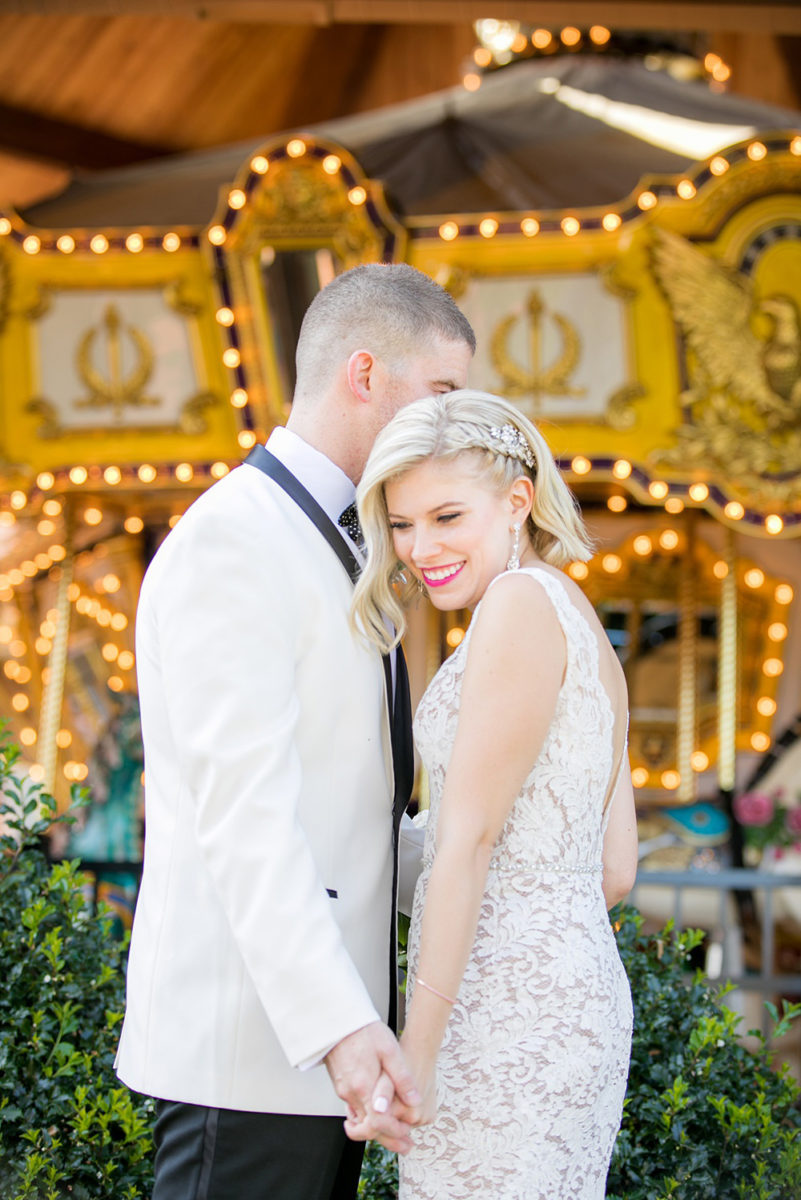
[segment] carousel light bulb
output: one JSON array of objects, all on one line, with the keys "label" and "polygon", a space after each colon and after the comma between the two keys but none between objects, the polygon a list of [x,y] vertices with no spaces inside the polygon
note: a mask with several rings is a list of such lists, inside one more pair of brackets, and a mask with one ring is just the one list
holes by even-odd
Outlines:
[{"label": "carousel light bulb", "polygon": [[728,161],[724,157],[717,155],[710,160],[709,167],[711,173],[715,176],[720,177],[728,171],[729,167]]},{"label": "carousel light bulb", "polygon": [[792,601],[794,597],[794,592],[792,587],[787,584],[778,584],[774,593],[774,597],[777,603],[781,605],[789,605]]},{"label": "carousel light bulb", "polygon": [[783,518],[777,514],[769,514],[765,519],[765,528],[768,533],[772,535],[775,535],[781,532],[784,526]]},{"label": "carousel light bulb", "polygon": [[162,238],[162,246],[165,251],[169,253],[174,253],[181,247],[181,238],[176,232],[169,232]]},{"label": "carousel light bulb", "polygon": [[21,639],[14,639],[9,646],[9,652],[13,657],[18,658],[26,654],[27,648],[26,643]]},{"label": "carousel light bulb", "polygon": [[15,524],[16,518],[13,512],[7,511],[0,511],[0,527],[9,527]]},{"label": "carousel light bulb", "polygon": [[129,516],[124,522],[123,526],[126,532],[133,534],[141,532],[144,527],[144,523],[140,517],[136,516]]},{"label": "carousel light bulb", "polygon": [[263,155],[255,155],[250,162],[250,166],[253,172],[259,175],[265,175],[269,169],[269,160]]},{"label": "carousel light bulb", "polygon": [[137,475],[141,482],[148,484],[153,482],[157,476],[157,470],[152,464],[143,464],[138,468]]},{"label": "carousel light bulb", "polygon": [[290,140],[287,144],[286,149],[287,155],[292,158],[298,158],[303,156],[306,152],[306,144],[302,139],[296,138]]},{"label": "carousel light bulb", "polygon": [[579,581],[586,579],[589,574],[589,568],[585,562],[575,561],[570,564],[568,568],[568,573],[574,580]]},{"label": "carousel light bulb", "polygon": [[710,761],[708,756],[704,751],[696,750],[691,754],[690,763],[693,770],[698,773],[705,771],[709,766]]},{"label": "carousel light bulb", "polygon": [[115,643],[107,642],[102,646],[101,653],[104,660],[109,663],[113,662],[118,657],[119,649]]},{"label": "carousel light bulb", "polygon": [[238,387],[232,393],[230,399],[231,405],[237,408],[242,408],[246,406],[248,402],[248,393],[244,388]]},{"label": "carousel light bulb", "polygon": [[13,587],[17,587],[24,582],[25,576],[22,571],[17,568],[13,568],[8,571],[7,576],[9,582]]},{"label": "carousel light bulb", "polygon": [[757,701],[756,707],[758,712],[763,716],[769,717],[774,715],[777,709],[777,702],[773,698],[766,696],[762,696]]},{"label": "carousel light bulb", "polygon": [[783,672],[783,664],[781,660],[774,657],[770,657],[763,662],[762,667],[763,673],[770,678],[778,678]]},{"label": "carousel light bulb", "polygon": [[215,314],[216,321],[222,326],[229,327],[233,325],[235,320],[235,316],[233,311],[230,307],[224,306],[218,309]]},{"label": "carousel light bulb", "polygon": [[117,612],[112,615],[110,625],[113,630],[117,632],[123,631],[128,626],[128,620],[125,614]]},{"label": "carousel light bulb", "polygon": [[110,690],[117,693],[122,691],[124,687],[123,681],[119,676],[113,675],[108,678],[107,685]]},{"label": "carousel light bulb", "polygon": [[85,483],[88,477],[88,472],[86,468],[82,466],[76,466],[71,469],[69,473],[69,478],[72,483],[79,486]]},{"label": "carousel light bulb", "polygon": [[664,500],[668,493],[669,489],[667,483],[663,481],[657,480],[650,483],[648,490],[650,495],[657,500]]},{"label": "carousel light bulb", "polygon": [[244,207],[247,201],[246,193],[242,189],[236,188],[230,191],[228,195],[228,204],[231,209],[238,210]]},{"label": "carousel light bulb", "polygon": [[482,79],[480,75],[475,72],[470,71],[465,74],[462,79],[462,84],[466,91],[473,92],[479,90],[482,84]]},{"label": "carousel light bulb", "polygon": [[40,625],[40,633],[42,637],[48,638],[52,639],[55,635],[56,629],[55,623],[49,620],[45,620]]},{"label": "carousel light bulb", "polygon": [[515,36],[510,48],[513,53],[520,54],[528,47],[528,39],[526,35],[519,31]]},{"label": "carousel light bulb", "polygon": [[92,252],[98,255],[103,254],[109,249],[109,242],[107,237],[102,234],[95,234],[90,241],[90,248]]},{"label": "carousel light bulb", "polygon": [[653,544],[650,537],[643,534],[635,537],[632,544],[633,551],[641,557],[645,557],[651,554],[653,550]]},{"label": "carousel light bulb", "polygon": [[553,41],[553,36],[550,31],[542,28],[539,28],[534,30],[531,36],[532,45],[537,49],[543,50],[550,46]]},{"label": "carousel light bulb", "polygon": [[643,211],[647,211],[654,208],[657,203],[657,195],[652,191],[646,189],[639,194],[637,198],[638,207]]},{"label": "carousel light bulb", "polygon": [[789,151],[795,156],[801,156],[801,136],[794,136],[789,143]]},{"label": "carousel light bulb", "polygon": [[747,154],[750,160],[755,162],[760,161],[766,157],[767,153],[767,149],[763,142],[758,141],[754,141],[747,147]]},{"label": "carousel light bulb", "polygon": [[561,228],[564,234],[569,237],[577,236],[581,228],[579,220],[571,215],[562,219],[560,223]]},{"label": "carousel light bulb", "polygon": [[59,515],[62,510],[62,506],[61,502],[55,499],[48,499],[43,505],[43,511],[46,515],[51,517]]},{"label": "carousel light bulb", "polygon": [[589,31],[589,35],[591,40],[594,44],[599,46],[607,44],[611,37],[611,33],[609,29],[600,25],[592,25]]},{"label": "carousel light bulb", "polygon": [[744,516],[745,510],[742,504],[737,501],[729,501],[724,508],[724,514],[731,520],[740,520]]},{"label": "carousel light bulb", "polygon": [[37,783],[43,782],[45,775],[44,767],[41,764],[35,763],[28,768],[28,775],[32,782]]},{"label": "carousel light bulb", "polygon": [[675,790],[679,785],[681,781],[681,777],[678,771],[670,769],[662,772],[660,779],[663,787],[668,790]]},{"label": "carousel light bulb", "polygon": [[220,246],[226,242],[227,234],[225,229],[222,225],[216,224],[209,228],[207,235],[208,240],[213,245]]},{"label": "carousel light bulb", "polygon": [[367,198],[367,191],[363,186],[358,185],[348,190],[348,199],[351,204],[355,206],[359,206],[364,204]]},{"label": "carousel light bulb", "polygon": [[32,674],[31,669],[25,665],[18,665],[18,667],[15,678],[16,682],[21,685],[24,685],[31,681]]},{"label": "carousel light bulb", "polygon": [[103,577],[102,582],[104,591],[109,594],[113,594],[120,590],[121,582],[118,576],[110,572]]},{"label": "carousel light bulb", "polygon": [[89,507],[83,511],[83,518],[86,524],[93,526],[99,525],[102,522],[103,516],[102,510],[95,507]]},{"label": "carousel light bulb", "polygon": [[20,742],[25,746],[31,746],[35,744],[37,740],[37,731],[31,727],[26,727],[21,729],[19,734]]},{"label": "carousel light bulb", "polygon": [[745,583],[749,588],[756,589],[760,588],[765,583],[765,576],[763,571],[757,567],[746,570],[743,577]]},{"label": "carousel light bulb", "polygon": [[642,767],[637,767],[632,770],[632,782],[635,787],[640,788],[644,787],[647,785],[649,778],[649,773],[647,769]]},{"label": "carousel light bulb", "polygon": [[240,365],[241,357],[239,350],[234,347],[229,347],[224,351],[222,358],[224,365],[230,369],[235,369]]},{"label": "carousel light bulb", "polygon": [[227,464],[221,461],[217,461],[211,465],[210,470],[211,476],[216,479],[220,479],[230,472]]},{"label": "carousel light bulb", "polygon": [[487,239],[494,237],[498,229],[498,221],[493,218],[483,218],[479,225],[479,232],[481,236]]},{"label": "carousel light bulb", "polygon": [[781,622],[773,622],[768,628],[767,632],[769,640],[776,642],[780,642],[786,639],[788,632],[787,626]]},{"label": "carousel light bulb", "polygon": [[578,45],[581,39],[581,34],[579,29],[573,26],[567,26],[560,31],[560,38],[564,45],[571,47]]},{"label": "carousel light bulb", "polygon": [[122,478],[122,473],[119,467],[115,466],[108,466],[103,473],[103,477],[106,483],[111,486],[114,486],[120,483]]},{"label": "carousel light bulb", "polygon": [[168,525],[171,530],[177,525],[181,518],[182,514],[178,513],[173,513],[168,519]]},{"label": "carousel light bulb", "polygon": [[95,619],[98,625],[102,628],[108,628],[111,624],[112,615],[110,611],[102,607],[96,614]]},{"label": "carousel light bulb", "polygon": [[628,460],[622,459],[617,459],[613,465],[612,474],[618,479],[622,480],[630,477],[632,470],[632,465]]},{"label": "carousel light bulb", "polygon": [[679,535],[675,530],[667,529],[660,533],[659,538],[659,543],[662,548],[668,550],[673,550],[679,545]]},{"label": "carousel light bulb", "polygon": [[11,680],[16,680],[20,669],[20,664],[14,659],[9,659],[4,663],[3,670],[7,678]]},{"label": "carousel light bulb", "polygon": [[332,176],[337,174],[341,167],[341,160],[337,154],[329,154],[323,159],[322,163],[323,171],[327,174]]},{"label": "carousel light bulb", "polygon": [[27,497],[24,491],[18,490],[14,490],[11,494],[9,500],[12,509],[19,511],[25,508],[27,501]]},{"label": "carousel light bulb", "polygon": [[48,553],[51,559],[56,562],[63,561],[66,556],[66,549],[63,545],[55,544],[48,547]]},{"label": "carousel light bulb", "polygon": [[571,470],[578,475],[584,475],[589,473],[592,468],[592,462],[583,455],[576,455],[571,461]]},{"label": "carousel light bulb", "polygon": [[35,640],[34,647],[36,653],[43,657],[48,655],[52,649],[52,642],[50,639],[40,637]]},{"label": "carousel light bulb", "polygon": [[608,232],[614,232],[621,226],[622,220],[621,216],[617,213],[613,212],[607,212],[602,219],[602,227]]},{"label": "carousel light bulb", "polygon": [[676,190],[679,197],[686,200],[691,199],[696,195],[696,188],[692,181],[688,179],[681,179],[678,184]]},{"label": "carousel light bulb", "polygon": [[244,449],[251,449],[256,441],[256,436],[254,432],[250,430],[241,430],[237,436],[238,444]]},{"label": "carousel light bulb", "polygon": [[482,68],[490,66],[492,59],[492,53],[487,47],[479,46],[474,49],[473,54],[473,59],[476,65]]},{"label": "carousel light bulb", "polygon": [[54,522],[49,519],[43,519],[37,523],[37,532],[40,536],[45,537],[51,536],[55,531],[56,527]]},{"label": "carousel light bulb", "polygon": [[57,733],[55,738],[57,746],[61,749],[66,749],[72,744],[73,738],[72,733],[67,729],[60,729]]},{"label": "carousel light bulb", "polygon": [[441,239],[445,241],[452,241],[459,235],[459,225],[454,221],[445,221],[439,228],[438,232]]},{"label": "carousel light bulb", "polygon": [[23,241],[22,245],[25,252],[30,255],[36,255],[41,248],[41,239],[35,235],[28,235]]},{"label": "carousel light bulb", "polygon": [[25,712],[30,706],[30,699],[25,693],[17,692],[12,696],[11,700],[12,708],[19,713]]},{"label": "carousel light bulb", "polygon": [[129,670],[134,664],[134,654],[130,651],[124,650],[119,653],[117,660],[118,667],[123,670]]},{"label": "carousel light bulb", "polygon": [[37,564],[32,560],[25,560],[20,565],[20,569],[24,576],[28,578],[33,578],[38,572]]},{"label": "carousel light bulb", "polygon": [[704,483],[693,483],[689,488],[689,498],[698,503],[702,502],[707,499],[709,492],[708,486]]},{"label": "carousel light bulb", "polygon": [[761,731],[756,731],[751,736],[750,740],[752,748],[759,752],[763,752],[769,749],[771,742],[769,735]]},{"label": "carousel light bulb", "polygon": [[607,501],[607,506],[609,510],[615,513],[624,512],[628,505],[628,502],[626,496],[616,494],[609,497]]},{"label": "carousel light bulb", "polygon": [[188,482],[192,480],[194,474],[194,470],[191,464],[185,462],[177,465],[175,469],[175,477],[181,482]]},{"label": "carousel light bulb", "polygon": [[2,217],[0,220],[0,236],[7,236],[11,232],[12,226],[11,222],[7,217]]},{"label": "carousel light bulb", "polygon": [[620,556],[613,554],[607,554],[603,556],[601,565],[606,572],[612,574],[618,573],[621,569],[623,564]]},{"label": "carousel light bulb", "polygon": [[678,497],[669,497],[665,502],[664,508],[667,513],[674,515],[681,513],[684,509],[684,503],[682,499]]},{"label": "carousel light bulb", "polygon": [[521,232],[527,237],[532,237],[536,236],[540,229],[540,223],[534,218],[529,217],[523,219],[521,222]]},{"label": "carousel light bulb", "polygon": [[40,490],[45,491],[49,490],[55,485],[55,476],[49,471],[38,473],[36,483]]},{"label": "carousel light bulb", "polygon": [[127,236],[125,240],[126,249],[131,253],[135,254],[141,252],[144,247],[144,237],[139,233],[132,233]]}]

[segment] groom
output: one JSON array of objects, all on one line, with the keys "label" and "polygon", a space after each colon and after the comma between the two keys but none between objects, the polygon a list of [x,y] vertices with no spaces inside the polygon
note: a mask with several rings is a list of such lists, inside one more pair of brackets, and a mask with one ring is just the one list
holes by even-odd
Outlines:
[{"label": "groom", "polygon": [[119,1075],[128,1086],[157,1098],[156,1179],[152,1200],[350,1200],[355,1195],[363,1147],[344,1137],[345,1111],[371,1120],[373,1134],[392,1148],[405,1149],[408,1126],[370,1106],[376,1081],[385,1070],[400,1098],[413,1108],[418,1098],[396,1040],[385,1023],[394,1007],[394,830],[412,781],[408,697],[402,656],[387,662],[350,632],[348,613],[359,551],[336,521],[349,506],[376,434],[408,401],[463,386],[475,342],[470,325],[444,290],[410,266],[371,264],[346,272],[318,294],[304,318],[297,350],[297,383],[290,418],[249,461],[206,492],[189,510],[156,554],[143,583],[137,618],[137,662],[146,764],[146,840],[143,876],[131,942],[126,1013],[117,1063]]}]

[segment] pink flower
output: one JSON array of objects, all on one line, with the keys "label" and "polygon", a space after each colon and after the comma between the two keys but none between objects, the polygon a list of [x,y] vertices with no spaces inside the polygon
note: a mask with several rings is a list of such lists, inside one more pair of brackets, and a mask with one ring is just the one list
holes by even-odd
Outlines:
[{"label": "pink flower", "polygon": [[787,828],[791,833],[796,835],[801,834],[801,806],[788,809],[786,813],[786,822]]},{"label": "pink flower", "polygon": [[772,796],[762,793],[753,792],[744,794],[736,798],[734,802],[734,813],[738,821],[744,826],[764,826],[768,824],[774,815],[774,801]]}]

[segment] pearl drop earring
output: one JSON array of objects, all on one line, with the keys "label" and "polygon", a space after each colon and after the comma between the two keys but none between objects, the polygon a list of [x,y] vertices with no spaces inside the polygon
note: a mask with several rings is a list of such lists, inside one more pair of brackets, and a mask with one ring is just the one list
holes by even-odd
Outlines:
[{"label": "pearl drop earring", "polygon": [[513,524],[514,541],[510,557],[507,563],[507,571],[517,571],[520,567],[520,558],[519,554],[520,542],[520,531],[521,527],[520,523]]}]

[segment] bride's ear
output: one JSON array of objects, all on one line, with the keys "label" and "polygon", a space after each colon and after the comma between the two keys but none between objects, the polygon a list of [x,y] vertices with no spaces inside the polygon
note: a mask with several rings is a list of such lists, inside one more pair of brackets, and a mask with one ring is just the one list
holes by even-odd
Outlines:
[{"label": "bride's ear", "polygon": [[532,480],[527,476],[521,476],[514,481],[510,488],[508,495],[508,500],[511,507],[512,520],[523,525],[531,513],[534,496],[534,486]]}]

